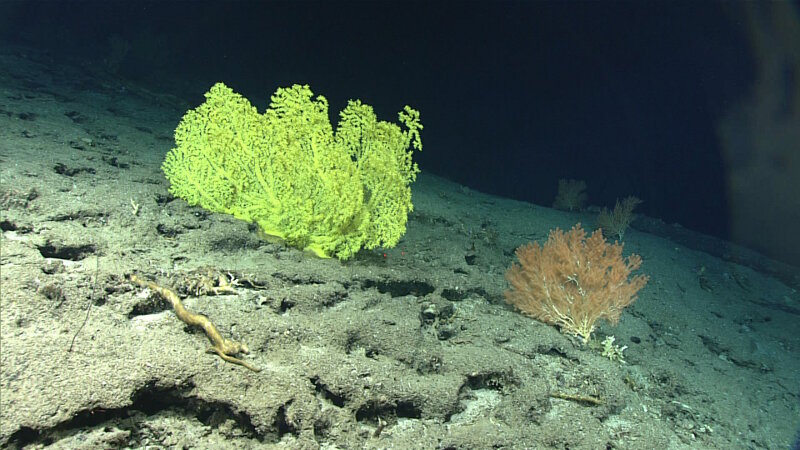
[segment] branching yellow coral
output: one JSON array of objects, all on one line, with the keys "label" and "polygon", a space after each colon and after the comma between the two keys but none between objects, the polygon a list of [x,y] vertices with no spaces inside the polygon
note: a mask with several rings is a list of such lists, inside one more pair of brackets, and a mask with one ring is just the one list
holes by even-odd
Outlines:
[{"label": "branching yellow coral", "polygon": [[185,115],[175,132],[176,147],[167,154],[163,169],[170,183],[170,192],[194,205],[256,223],[265,234],[283,239],[289,244],[328,257],[348,258],[362,248],[389,247],[395,246],[406,230],[407,215],[412,209],[410,186],[419,171],[411,156],[413,149],[421,150],[419,112],[407,106],[398,116],[404,127],[377,120],[372,107],[352,100],[341,113],[335,133],[328,117],[328,101],[322,96],[314,97],[308,86],[296,85],[276,91],[266,112],[262,115],[244,98],[219,82],[206,94],[206,102]]}]

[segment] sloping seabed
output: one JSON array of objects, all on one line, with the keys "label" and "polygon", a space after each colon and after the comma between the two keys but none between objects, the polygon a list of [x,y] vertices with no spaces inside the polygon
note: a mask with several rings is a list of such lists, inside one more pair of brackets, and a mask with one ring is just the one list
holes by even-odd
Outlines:
[{"label": "sloping seabed", "polygon": [[[28,48],[5,48],[0,55],[0,136],[2,257],[0,445],[11,448],[94,448],[159,446],[173,448],[460,448],[680,449],[729,448],[779,449],[789,447],[799,422],[800,298],[785,270],[780,277],[744,256],[717,251],[717,256],[684,245],[693,239],[672,240],[668,226],[657,235],[640,231],[659,223],[641,217],[625,236],[626,251],[641,254],[650,281],[616,327],[601,326],[596,337],[614,336],[625,349],[626,364],[610,361],[593,348],[580,346],[553,328],[516,313],[503,302],[504,273],[518,244],[546,238],[549,228],[593,225],[593,218],[485,195],[425,173],[414,186],[414,208],[405,238],[392,250],[363,252],[347,262],[317,259],[263,239],[246,223],[191,207],[170,197],[159,165],[172,144],[172,129],[190,104],[152,89],[121,82],[74,63],[56,63]],[[206,353],[207,337],[179,321],[166,304],[128,280],[132,273],[179,290],[188,309],[208,316],[226,336],[249,345],[246,361],[262,369],[258,374]],[[220,284],[234,291],[210,296]],[[580,396],[600,399],[599,405],[579,400]]]}]

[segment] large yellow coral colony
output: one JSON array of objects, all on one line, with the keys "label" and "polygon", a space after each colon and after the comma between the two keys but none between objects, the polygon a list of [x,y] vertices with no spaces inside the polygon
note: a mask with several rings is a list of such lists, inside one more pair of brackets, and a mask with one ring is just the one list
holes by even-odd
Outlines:
[{"label": "large yellow coral colony", "polygon": [[350,101],[342,112],[335,133],[328,117],[328,101],[322,96],[314,97],[308,86],[295,85],[289,88],[279,88],[271,98],[270,108],[262,115],[243,97],[221,83],[217,83],[206,94],[206,102],[185,114],[175,132],[176,147],[169,152],[162,167],[170,183],[170,193],[194,205],[256,223],[266,235],[279,238],[291,245],[325,257],[349,258],[361,248],[394,247],[405,232],[408,213],[412,210],[410,186],[419,170],[412,160],[412,149],[421,150],[419,112],[407,106],[398,116],[405,128],[377,119],[372,108],[358,101]]},{"label": "large yellow coral colony", "polygon": [[622,256],[623,246],[617,243],[607,244],[600,229],[587,238],[584,231],[578,223],[566,234],[560,228],[550,232],[547,242],[542,247],[537,243],[523,245],[515,251],[520,264],[512,264],[505,276],[513,288],[505,292],[506,300],[524,314],[546,323],[558,326],[562,332],[576,336],[585,343],[589,341],[597,320],[605,319],[614,324],[618,321],[622,310],[636,299],[636,294],[649,281],[646,275],[637,275],[629,280],[629,275],[641,265],[641,258],[633,253],[626,260]]}]

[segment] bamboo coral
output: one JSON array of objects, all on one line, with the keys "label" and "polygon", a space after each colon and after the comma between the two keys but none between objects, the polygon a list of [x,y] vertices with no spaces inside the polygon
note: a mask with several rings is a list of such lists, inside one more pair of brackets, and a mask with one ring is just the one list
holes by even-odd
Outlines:
[{"label": "bamboo coral", "polygon": [[637,293],[648,281],[648,276],[638,275],[629,280],[629,275],[641,265],[641,257],[632,253],[627,259],[622,257],[623,245],[616,243],[608,244],[600,231],[595,231],[589,238],[578,223],[568,233],[558,229],[551,231],[545,244],[531,243],[519,247],[516,251],[519,264],[513,263],[505,275],[512,288],[504,293],[506,300],[522,313],[543,322],[558,326],[562,332],[579,337],[584,343],[589,341],[598,319],[604,319],[615,325],[623,309],[634,301]]},{"label": "bamboo coral", "polygon": [[633,196],[628,196],[621,201],[617,200],[614,208],[611,212],[606,208],[602,209],[597,218],[597,225],[602,231],[605,236],[610,237],[617,237],[620,241],[623,239],[625,232],[634,218],[633,211],[636,206],[643,201]]}]

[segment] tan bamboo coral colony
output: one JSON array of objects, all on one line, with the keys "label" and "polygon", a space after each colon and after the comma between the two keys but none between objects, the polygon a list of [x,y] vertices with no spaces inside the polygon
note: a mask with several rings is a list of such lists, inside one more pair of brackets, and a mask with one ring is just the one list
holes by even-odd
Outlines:
[{"label": "tan bamboo coral colony", "polygon": [[607,244],[600,229],[587,238],[584,231],[578,223],[568,232],[557,229],[550,232],[547,242],[542,246],[537,243],[530,243],[519,247],[515,252],[520,264],[512,264],[505,276],[513,288],[505,292],[505,299],[522,313],[546,323],[558,326],[562,332],[579,337],[584,343],[589,341],[597,320],[604,319],[615,325],[623,309],[634,301],[637,293],[649,281],[646,275],[637,275],[629,280],[629,275],[641,265],[641,257],[632,253],[627,259],[622,257],[623,246],[617,243]]}]

